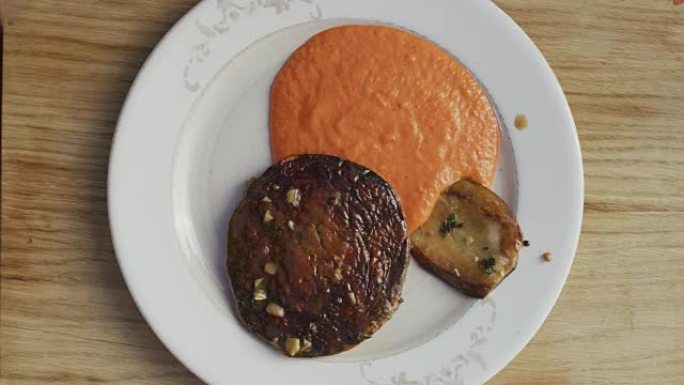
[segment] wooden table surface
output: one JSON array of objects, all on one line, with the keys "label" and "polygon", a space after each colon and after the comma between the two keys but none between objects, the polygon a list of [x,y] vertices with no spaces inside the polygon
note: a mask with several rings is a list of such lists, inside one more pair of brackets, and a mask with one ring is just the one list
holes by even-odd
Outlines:
[{"label": "wooden table surface", "polygon": [[[140,65],[164,33],[197,0],[16,0],[13,12],[7,0],[2,0],[10,24],[5,26],[2,113],[2,221],[0,357],[0,384],[99,383],[195,384],[200,382],[162,346],[143,320],[125,286],[113,252],[107,220],[106,185],[108,154],[118,112]],[[684,93],[684,6],[676,6],[669,0],[501,0],[496,2],[525,29],[543,52],[561,81],[575,116],[583,150],[586,184],[585,218],[579,249],[571,276],[554,311],[532,342],[491,384],[684,384]]]}]

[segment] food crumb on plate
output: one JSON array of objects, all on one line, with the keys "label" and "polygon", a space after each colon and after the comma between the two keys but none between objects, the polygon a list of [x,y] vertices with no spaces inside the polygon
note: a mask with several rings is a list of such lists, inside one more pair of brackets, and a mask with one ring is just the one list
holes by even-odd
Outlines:
[{"label": "food crumb on plate", "polygon": [[528,120],[527,116],[523,114],[520,114],[515,117],[514,124],[517,130],[523,130],[528,128]]},{"label": "food crumb on plate", "polygon": [[550,252],[546,252],[542,254],[542,258],[547,262],[551,262],[553,260],[553,256]]}]

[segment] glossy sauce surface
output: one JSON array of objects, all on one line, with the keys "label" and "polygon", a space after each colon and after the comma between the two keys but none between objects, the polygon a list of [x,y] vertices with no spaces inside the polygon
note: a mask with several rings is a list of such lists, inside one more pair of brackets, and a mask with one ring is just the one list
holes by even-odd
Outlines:
[{"label": "glossy sauce surface", "polygon": [[426,221],[441,192],[459,178],[466,177],[488,186],[494,178],[499,146],[499,128],[495,113],[483,89],[469,71],[445,51],[430,41],[401,30],[382,26],[351,25],[331,29],[316,35],[296,51],[281,70],[272,86],[270,120],[273,157],[278,160],[297,154],[318,153],[340,156],[370,168],[387,179],[398,193],[405,211],[409,230],[413,231]]}]

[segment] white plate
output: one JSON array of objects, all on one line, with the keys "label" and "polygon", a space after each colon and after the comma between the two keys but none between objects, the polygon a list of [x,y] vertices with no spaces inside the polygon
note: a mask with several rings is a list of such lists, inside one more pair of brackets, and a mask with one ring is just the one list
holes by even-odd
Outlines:
[{"label": "white plate", "polygon": [[[144,316],[168,348],[196,374],[209,383],[260,384],[325,384],[419,385],[483,383],[505,366],[529,341],[553,307],[569,272],[577,245],[583,205],[583,186],[580,150],[571,113],[557,81],[543,57],[523,32],[495,5],[485,0],[234,0],[205,0],[188,13],[165,37],[147,61],[130,92],[118,124],[110,165],[109,212],[116,252],[127,283]],[[511,204],[532,247],[522,251],[518,268],[486,301],[465,298],[412,263],[404,290],[405,303],[373,339],[344,354],[320,359],[287,359],[255,339],[239,325],[232,310],[224,263],[226,224],[247,179],[262,172],[270,163],[267,125],[268,89],[274,76],[290,53],[313,34],[329,27],[349,23],[383,23],[402,27],[427,37],[452,53],[480,79],[497,105],[504,128],[500,166],[495,188]],[[529,117],[531,127],[522,133],[511,128],[514,117],[521,112]],[[543,263],[538,255],[549,249],[556,256],[552,263]]]}]

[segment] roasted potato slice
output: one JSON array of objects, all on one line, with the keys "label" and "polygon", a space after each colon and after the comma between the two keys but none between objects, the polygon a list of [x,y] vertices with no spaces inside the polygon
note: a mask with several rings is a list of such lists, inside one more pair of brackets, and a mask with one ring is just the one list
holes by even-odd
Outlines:
[{"label": "roasted potato slice", "polygon": [[522,233],[514,217],[504,201],[489,189],[469,180],[460,180],[445,190],[434,207],[432,214],[426,223],[411,235],[412,254],[421,265],[451,285],[468,295],[482,299],[516,268],[518,252],[522,244]]}]

